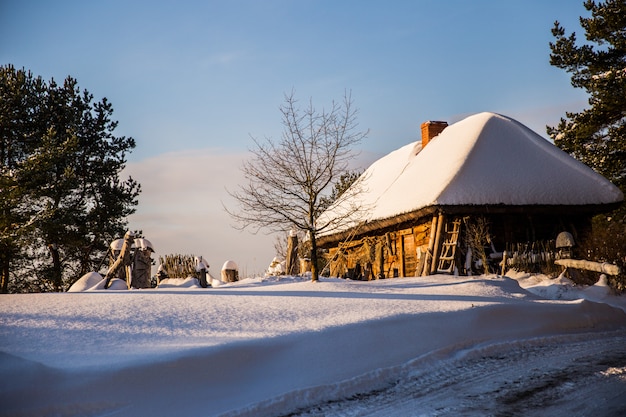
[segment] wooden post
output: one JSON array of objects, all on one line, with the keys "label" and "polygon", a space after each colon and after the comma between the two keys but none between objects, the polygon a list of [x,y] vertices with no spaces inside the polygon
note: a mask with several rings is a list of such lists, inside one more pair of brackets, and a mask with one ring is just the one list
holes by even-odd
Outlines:
[{"label": "wooden post", "polygon": [[613,264],[596,262],[584,260],[566,259],[558,259],[553,262],[557,265],[560,265],[566,268],[584,269],[590,271],[603,273],[611,275],[618,275],[622,272],[619,266]]},{"label": "wooden post", "polygon": [[417,259],[416,264],[417,264],[414,276],[417,277],[421,276],[423,270],[424,264],[425,256],[424,252],[423,254],[420,247],[416,246],[416,257]]},{"label": "wooden post", "polygon": [[445,220],[443,213],[440,213],[437,220],[437,226],[434,245],[431,266],[430,270],[430,274],[434,274],[437,270],[437,264],[439,256],[439,249],[441,241],[441,236],[442,226]]},{"label": "wooden post", "polygon": [[438,217],[437,214],[434,214],[432,219],[429,238],[428,249],[424,255],[424,259],[423,268],[421,272],[421,276],[427,276],[430,272],[430,264],[434,248],[436,230]]},{"label": "wooden post", "polygon": [[385,259],[384,257],[385,247],[384,243],[381,242],[379,246],[379,263],[378,268],[379,266],[379,271],[378,278],[380,279],[384,279],[385,277],[384,269]]},{"label": "wooden post", "polygon": [[406,277],[405,253],[405,251],[404,234],[399,236],[400,240],[400,271],[401,269],[400,276],[402,277]]},{"label": "wooden post", "polygon": [[297,274],[299,269],[298,260],[298,238],[296,233],[293,229],[289,234],[288,238],[286,260],[286,275],[292,276]]},{"label": "wooden post", "polygon": [[508,253],[505,249],[505,251],[503,251],[503,256],[501,264],[501,275],[503,276],[505,275],[507,271],[506,272],[508,257]]}]

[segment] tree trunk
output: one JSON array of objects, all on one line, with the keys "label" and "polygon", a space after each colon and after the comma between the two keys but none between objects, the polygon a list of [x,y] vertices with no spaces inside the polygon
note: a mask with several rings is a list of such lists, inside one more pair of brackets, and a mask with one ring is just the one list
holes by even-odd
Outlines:
[{"label": "tree trunk", "polygon": [[51,254],[53,262],[52,276],[54,291],[58,292],[62,292],[62,269],[61,265],[60,256],[57,245],[55,244],[49,244],[48,248]]},{"label": "tree trunk", "polygon": [[2,262],[0,293],[4,294],[8,293],[8,286],[10,267],[10,262],[8,257],[2,259]]},{"label": "tree trunk", "polygon": [[310,231],[311,247],[311,264],[312,282],[315,282],[319,280],[319,273],[317,265],[318,265],[317,248],[316,237],[314,231]]},{"label": "tree trunk", "polygon": [[80,261],[80,272],[79,276],[81,277],[85,274],[93,270],[93,268],[90,262],[90,255],[94,249],[95,243],[92,243],[84,248]]}]

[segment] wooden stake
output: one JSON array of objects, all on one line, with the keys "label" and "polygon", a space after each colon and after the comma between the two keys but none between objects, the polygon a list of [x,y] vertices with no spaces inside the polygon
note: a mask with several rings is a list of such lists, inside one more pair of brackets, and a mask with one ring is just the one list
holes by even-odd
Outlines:
[{"label": "wooden stake", "polygon": [[439,255],[439,249],[441,241],[441,236],[442,226],[445,220],[443,213],[440,213],[437,222],[437,228],[435,237],[435,241],[433,251],[430,274],[434,274],[436,272]]}]

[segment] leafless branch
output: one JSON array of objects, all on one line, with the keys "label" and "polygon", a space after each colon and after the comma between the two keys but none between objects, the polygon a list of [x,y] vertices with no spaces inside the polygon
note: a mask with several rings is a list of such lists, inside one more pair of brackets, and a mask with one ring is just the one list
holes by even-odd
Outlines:
[{"label": "leafless branch", "polygon": [[[316,111],[311,100],[305,108],[300,108],[292,92],[285,95],[285,101],[280,108],[283,130],[280,140],[252,138],[254,146],[251,150],[252,158],[243,163],[242,169],[246,182],[236,191],[229,193],[239,205],[237,210],[225,208],[242,228],[265,229],[275,232],[283,232],[293,227],[311,233],[313,249],[316,232],[339,226],[340,219],[335,219],[322,225],[316,224],[322,209],[321,200],[339,177],[348,170],[350,161],[354,156],[353,149],[369,132],[359,131],[357,119],[358,111],[354,106],[350,92],[346,92],[341,103],[333,102],[328,110]],[[359,208],[355,207],[346,216],[353,215]],[[350,193],[357,192],[357,186]]]}]

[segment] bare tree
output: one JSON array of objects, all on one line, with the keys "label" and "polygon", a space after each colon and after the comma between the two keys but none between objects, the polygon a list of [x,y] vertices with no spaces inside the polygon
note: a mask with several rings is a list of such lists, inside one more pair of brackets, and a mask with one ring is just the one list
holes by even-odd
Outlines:
[{"label": "bare tree", "polygon": [[[229,192],[240,205],[237,211],[226,209],[242,228],[250,227],[254,230],[267,229],[272,232],[281,232],[294,228],[307,233],[310,238],[311,247],[312,281],[318,281],[316,236],[320,233],[341,226],[341,220],[335,217],[330,221],[319,224],[319,217],[326,206],[324,199],[342,175],[349,171],[349,162],[354,157],[353,148],[369,133],[358,129],[357,114],[350,93],[346,92],[342,103],[333,102],[329,110],[316,111],[311,100],[306,108],[300,108],[293,92],[285,95],[285,101],[280,110],[282,116],[283,132],[279,141],[268,138],[262,140],[252,137],[255,147],[251,149],[252,158],[244,163],[242,169],[247,182],[235,192]],[[360,207],[352,206],[339,217],[347,219],[353,217]],[[354,186],[346,195],[358,192],[359,186]]]},{"label": "bare tree", "polygon": [[489,274],[489,266],[487,252],[484,247],[491,244],[491,239],[489,229],[489,223],[485,217],[480,216],[474,219],[466,219],[466,242],[468,249],[471,253],[472,261],[476,260],[480,262],[484,270],[484,274]]}]

